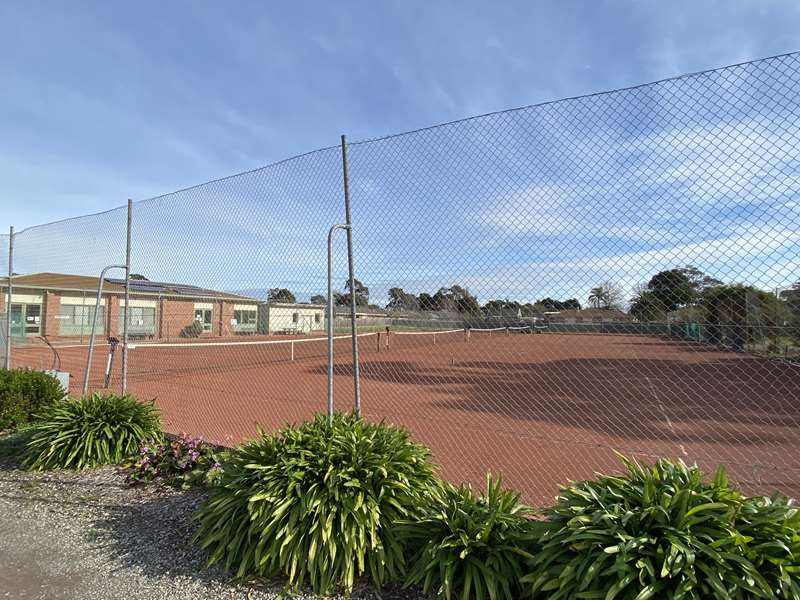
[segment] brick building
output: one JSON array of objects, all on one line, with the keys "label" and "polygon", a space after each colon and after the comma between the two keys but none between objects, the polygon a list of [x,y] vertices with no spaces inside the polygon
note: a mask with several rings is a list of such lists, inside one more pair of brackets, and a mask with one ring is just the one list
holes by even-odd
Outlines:
[{"label": "brick building", "polygon": [[[134,338],[165,339],[178,337],[184,328],[196,321],[201,322],[203,329],[202,336],[222,337],[256,332],[260,301],[250,297],[212,290],[190,285],[142,280],[130,280],[130,307],[129,336]],[[94,316],[99,279],[95,277],[54,273],[36,273],[13,276],[11,306],[12,335],[16,337],[44,337],[50,340],[88,338]],[[124,306],[124,280],[107,278],[104,283],[97,323],[97,337],[121,336]],[[7,286],[0,283],[0,311],[5,314],[8,297]]]}]

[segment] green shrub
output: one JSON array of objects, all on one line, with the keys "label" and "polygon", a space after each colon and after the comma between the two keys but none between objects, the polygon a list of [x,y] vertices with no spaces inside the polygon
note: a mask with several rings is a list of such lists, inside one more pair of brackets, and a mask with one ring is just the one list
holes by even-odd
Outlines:
[{"label": "green shrub", "polygon": [[184,327],[179,333],[179,337],[186,338],[197,338],[204,332],[203,325],[200,321],[195,320],[190,324]]},{"label": "green shrub", "polygon": [[117,464],[138,452],[140,440],[160,438],[162,434],[159,415],[152,402],[143,403],[130,396],[104,395],[95,394],[76,400],[67,400],[56,405],[42,415],[42,421],[34,427],[35,431],[23,457],[23,465],[31,469],[42,470],[55,468],[80,469],[109,464]]},{"label": "green shrub", "polygon": [[185,489],[195,486],[216,485],[221,475],[222,462],[224,451],[197,438],[193,438],[185,434],[173,440],[162,442],[154,441],[142,443],[139,450],[139,455],[127,464],[126,482],[132,485],[159,479],[171,485]]},{"label": "green shrub", "polygon": [[649,598],[695,599],[800,598],[797,576],[800,572],[800,517],[790,501],[783,498],[747,498],[729,485],[722,467],[713,482],[705,483],[699,469],[661,459],[650,469],[624,459],[628,472],[625,476],[604,476],[562,488],[556,506],[545,511],[549,521],[535,525],[539,529],[541,548],[530,563],[531,571],[523,580],[535,598],[618,598],[642,600]]},{"label": "green shrub", "polygon": [[10,432],[0,435],[0,464],[5,463],[11,465],[16,465],[21,460],[27,446],[33,433],[32,427],[28,425],[22,426]]},{"label": "green shrub", "polygon": [[308,581],[315,592],[328,594],[340,586],[350,593],[356,579],[367,572],[376,586],[402,577],[405,559],[394,529],[397,521],[415,518],[428,501],[431,489],[437,485],[427,449],[411,442],[406,431],[382,423],[373,424],[351,416],[337,415],[330,426],[324,416],[296,427],[289,427],[271,436],[265,434],[235,450],[224,466],[220,482],[198,513],[200,525],[194,541],[210,553],[210,563],[220,562],[240,576],[287,576],[289,588],[296,589]]},{"label": "green shrub", "polygon": [[42,372],[25,369],[16,369],[10,370],[0,369],[0,430],[10,429],[32,421],[35,414],[53,405],[65,396],[65,391],[56,379]]},{"label": "green shrub", "polygon": [[442,494],[431,504],[427,514],[421,519],[403,524],[398,530],[399,537],[409,549],[412,555],[406,585],[423,584],[424,592],[435,590],[438,596],[449,599],[460,591],[462,598],[517,598],[521,592],[519,582],[527,559],[532,557],[527,551],[531,544],[530,525],[527,517],[531,514],[530,509],[520,504],[518,495],[502,487],[502,482],[488,479],[486,493],[476,497],[471,488],[446,486]]}]

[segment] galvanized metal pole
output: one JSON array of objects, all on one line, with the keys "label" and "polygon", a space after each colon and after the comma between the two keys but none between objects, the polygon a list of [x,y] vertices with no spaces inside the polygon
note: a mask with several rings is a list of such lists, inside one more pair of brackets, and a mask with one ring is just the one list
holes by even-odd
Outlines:
[{"label": "galvanized metal pole", "polygon": [[8,268],[7,305],[6,303],[6,345],[5,366],[6,370],[11,368],[11,349],[12,345],[11,316],[11,310],[13,283],[13,255],[14,227],[11,225],[9,233]]},{"label": "galvanized metal pole", "polygon": [[350,295],[351,301],[351,329],[354,387],[354,412],[356,416],[361,416],[360,378],[356,311],[357,303],[356,298],[352,235],[352,225],[350,199],[347,145],[346,136],[341,135],[341,144],[345,209],[345,217],[347,228],[347,247]]},{"label": "galvanized metal pole", "polygon": [[127,213],[127,236],[125,266],[125,288],[124,295],[125,305],[123,313],[124,317],[123,326],[122,372],[121,380],[122,394],[124,395],[127,391],[128,353],[128,339],[130,308],[130,277],[132,226],[132,211],[133,201],[128,198]]},{"label": "galvanized metal pole", "polygon": [[327,285],[327,351],[328,355],[327,390],[327,411],[329,424],[332,424],[334,411],[333,394],[333,342],[335,311],[333,300],[333,234],[338,229],[347,229],[348,225],[338,224],[331,227],[328,233],[328,249],[327,258],[328,262]]},{"label": "galvanized metal pole", "polygon": [[102,269],[99,280],[95,309],[93,316],[92,324],[89,342],[87,358],[84,375],[83,388],[83,395],[88,395],[89,378],[93,354],[94,345],[98,313],[101,303],[103,285],[106,272],[113,268],[125,269],[125,265],[109,265]]}]

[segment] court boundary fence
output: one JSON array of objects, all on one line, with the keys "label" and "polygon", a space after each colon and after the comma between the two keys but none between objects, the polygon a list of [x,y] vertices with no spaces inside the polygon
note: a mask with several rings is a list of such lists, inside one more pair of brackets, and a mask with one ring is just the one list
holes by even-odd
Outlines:
[{"label": "court boundary fence", "polygon": [[[4,363],[35,353],[9,335],[17,263],[29,274],[53,271],[95,277],[111,264],[125,269],[121,377],[114,386],[129,392],[128,374],[145,348],[176,352],[214,345],[204,341],[150,343],[131,338],[132,278],[138,270],[185,274],[187,284],[262,303],[254,291],[267,284],[275,305],[313,298],[327,313],[327,410],[332,415],[334,375],[353,380],[346,404],[369,416],[407,424],[455,463],[458,475],[474,475],[461,427],[484,443],[481,469],[496,459],[519,481],[564,469],[585,476],[588,462],[555,451],[547,443],[608,450],[621,446],[638,454],[672,452],[703,461],[720,458],[774,473],[800,473],[800,422],[791,404],[799,388],[783,364],[759,360],[765,356],[796,365],[800,350],[800,282],[794,283],[800,246],[800,53],[792,53],[627,88],[486,114],[399,134],[332,146],[217,180],[91,215],[9,232],[6,292]],[[173,398],[171,418],[198,430],[219,425],[218,394],[253,399],[254,381],[215,381],[214,364],[191,365],[209,374],[198,383],[180,382],[202,399],[203,422],[191,400]],[[314,395],[312,405],[322,413],[325,394],[317,386],[320,369],[296,369],[307,381],[278,382],[272,373],[263,378],[275,397],[297,401],[282,417],[303,416],[295,387]],[[290,363],[316,339],[220,341],[225,348],[286,348]],[[411,347],[473,340],[487,345],[491,360],[470,347],[461,359],[425,348],[417,361]],[[93,313],[81,297],[81,316],[109,322],[102,335],[114,336],[119,306],[101,303],[102,274]],[[211,295],[167,316],[192,328],[217,298]],[[101,344],[91,334],[88,347],[63,348],[64,362],[74,369]],[[552,466],[513,463],[520,447],[547,454]],[[201,336],[236,320],[219,305],[219,315],[199,324]],[[349,339],[350,363],[334,370],[333,340],[340,352]],[[224,427],[246,429],[259,414],[232,415]],[[376,361],[372,352],[394,344],[410,353]],[[151,328],[161,327],[172,296],[160,297]],[[334,229],[346,229],[346,251],[333,252]],[[44,292],[41,322],[58,324]],[[87,358],[83,383],[87,389],[97,365]],[[546,337],[550,333],[558,348],[532,348]],[[167,340],[183,334],[167,322]],[[145,367],[168,372],[155,358]],[[374,306],[376,296],[389,299],[384,308]],[[261,412],[280,412],[277,400]],[[405,406],[392,395],[408,394]],[[295,204],[304,217],[293,222]]]}]

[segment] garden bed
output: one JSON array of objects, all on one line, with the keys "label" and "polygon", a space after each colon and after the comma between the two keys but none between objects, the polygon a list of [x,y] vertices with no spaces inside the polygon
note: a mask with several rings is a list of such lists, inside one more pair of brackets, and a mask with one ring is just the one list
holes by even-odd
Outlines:
[{"label": "garden bed", "polygon": [[[197,489],[182,491],[158,484],[128,486],[116,466],[78,472],[53,471],[38,473],[18,469],[18,455],[23,434],[0,435],[0,546],[0,596],[21,599],[101,599],[150,600],[178,598],[209,599],[248,599],[275,598],[283,588],[281,583],[259,582],[249,585],[235,584],[218,568],[206,568],[206,555],[189,543],[196,526],[191,516],[207,492]],[[414,591],[384,590],[384,597],[413,598],[421,596]],[[356,591],[356,597],[372,597],[376,594],[367,586]]]}]

